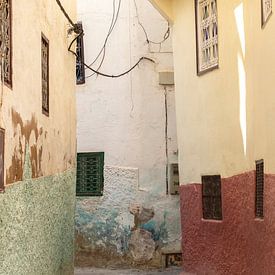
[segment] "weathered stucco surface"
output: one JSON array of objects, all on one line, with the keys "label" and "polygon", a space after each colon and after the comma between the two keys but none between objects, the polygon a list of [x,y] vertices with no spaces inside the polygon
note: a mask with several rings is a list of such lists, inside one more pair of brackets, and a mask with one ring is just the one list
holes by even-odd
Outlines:
[{"label": "weathered stucco surface", "polygon": [[[68,22],[55,1],[21,0],[23,1],[13,1],[12,14],[13,74],[12,73],[13,83],[12,89],[4,85],[1,97],[0,127],[5,129],[5,185],[9,185],[22,180],[24,159],[28,145],[31,152],[32,177],[37,178],[43,176],[47,176],[62,172],[75,167],[76,137],[75,139],[76,125],[75,88],[75,57],[67,51],[68,44],[74,37],[68,35],[67,31],[69,27]],[[49,118],[42,113],[41,62],[41,32],[45,35],[49,41]],[[76,21],[76,0],[70,0],[63,3],[66,10],[72,19]]]},{"label": "weathered stucco surface", "polygon": [[[0,230],[1,234],[0,241],[0,275],[30,275],[47,274],[51,275],[62,274],[66,275],[73,274],[74,228],[75,186],[75,170],[68,170],[54,176],[41,177],[37,179],[26,179],[20,183],[7,187],[5,194],[1,194],[0,199]],[[24,174],[31,176],[27,169]]]},{"label": "weathered stucco surface", "polygon": [[[165,115],[165,91],[163,86],[159,85],[158,71],[173,71],[172,45],[171,38],[160,45],[146,43],[146,37],[138,22],[134,0],[122,0],[117,23],[106,45],[106,57],[100,71],[113,74],[128,70],[142,55],[154,59],[157,63],[143,62],[129,74],[117,79],[105,78],[95,75],[86,79],[86,83],[77,87],[78,129],[78,152],[105,152],[105,177],[104,196],[100,198],[79,198],[77,204],[76,220],[77,238],[77,264],[101,266],[111,264],[127,264],[160,265],[160,251],[163,246],[180,251],[180,230],[179,197],[166,195],[166,180]],[[90,64],[100,50],[108,32],[112,17],[112,3],[108,0],[78,0],[78,19],[82,22],[85,34],[85,61]],[[154,41],[161,41],[167,29],[167,21],[163,19],[147,0],[136,0],[139,18],[145,27],[150,39]],[[177,163],[177,148],[174,87],[170,85],[167,89],[168,151],[168,163]],[[138,221],[138,227],[134,227],[136,223],[134,216],[129,210],[130,206],[140,207],[141,211],[147,212],[143,209],[153,209],[154,216],[146,222]],[[141,236],[142,242],[137,243],[137,235]],[[92,66],[97,69],[99,61]],[[87,77],[91,73],[86,69]]]},{"label": "weathered stucco surface", "polygon": [[247,274],[245,275],[271,274],[275,274],[275,256],[274,252],[275,242],[275,208],[274,204],[275,188],[275,175],[265,175],[264,220],[255,219],[255,171],[247,172],[233,177],[222,179],[222,199],[223,221],[202,220],[202,209],[201,184],[181,185],[181,210],[182,230],[183,264],[184,270],[197,274],[221,275],[226,274]]},{"label": "weathered stucco surface", "polygon": [[[126,265],[138,265],[136,264],[159,266],[161,265],[160,257],[161,249],[169,244],[173,249],[178,249],[177,245],[180,241],[179,206],[179,202],[178,197],[167,196],[160,192],[156,189],[151,191],[142,191],[138,189],[138,169],[111,167],[107,166],[105,169],[105,179],[104,196],[96,198],[78,198],[76,210],[76,235],[77,239],[76,248],[76,265],[85,266],[102,266],[106,265],[115,266],[123,264]],[[135,222],[134,215],[129,212],[137,205],[145,207],[147,209],[154,209],[154,213],[147,219],[138,218],[141,222],[137,225]],[[150,247],[147,249],[144,243],[149,243]],[[140,238],[135,237],[140,233]],[[152,260],[152,254],[156,258]]]}]

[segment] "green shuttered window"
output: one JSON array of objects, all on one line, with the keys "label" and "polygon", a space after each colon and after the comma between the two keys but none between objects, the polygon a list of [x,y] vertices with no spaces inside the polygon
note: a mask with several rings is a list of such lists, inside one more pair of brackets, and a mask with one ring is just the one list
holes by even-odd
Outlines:
[{"label": "green shuttered window", "polygon": [[77,153],[77,177],[76,196],[103,196],[104,176],[104,152],[91,152],[89,153]]}]

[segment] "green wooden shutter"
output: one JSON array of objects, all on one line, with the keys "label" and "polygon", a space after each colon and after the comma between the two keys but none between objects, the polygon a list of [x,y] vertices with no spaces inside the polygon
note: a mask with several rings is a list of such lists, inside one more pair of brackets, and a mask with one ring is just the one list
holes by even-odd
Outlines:
[{"label": "green wooden shutter", "polygon": [[88,153],[77,153],[77,175],[76,196],[103,196],[104,176],[104,152],[92,152]]}]

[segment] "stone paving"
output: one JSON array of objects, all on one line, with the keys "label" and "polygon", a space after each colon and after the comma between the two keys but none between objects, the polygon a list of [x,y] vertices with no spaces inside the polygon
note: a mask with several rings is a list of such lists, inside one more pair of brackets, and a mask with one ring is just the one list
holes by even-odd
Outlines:
[{"label": "stone paving", "polygon": [[76,269],[75,270],[75,275],[125,275],[180,275],[182,271],[180,268],[176,268],[161,270],[140,270],[130,269],[132,270],[126,269],[128,270],[122,269],[108,269],[88,268],[78,268]]}]

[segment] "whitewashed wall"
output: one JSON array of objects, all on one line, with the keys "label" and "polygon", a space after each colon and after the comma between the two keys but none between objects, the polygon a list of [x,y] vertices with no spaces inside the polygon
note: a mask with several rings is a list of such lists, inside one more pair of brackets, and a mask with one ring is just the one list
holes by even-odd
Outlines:
[{"label": "whitewashed wall", "polygon": [[[167,217],[166,227],[168,234],[162,241],[162,246],[169,245],[173,247],[179,246],[180,233],[179,200],[178,196],[166,196],[166,183],[165,124],[165,103],[164,88],[158,84],[158,71],[173,70],[171,38],[161,45],[154,45],[148,47],[145,36],[137,20],[135,5],[133,0],[122,0],[121,9],[117,23],[107,45],[105,61],[100,71],[109,74],[118,74],[130,68],[142,55],[156,60],[156,65],[145,60],[131,73],[121,78],[115,79],[110,79],[95,75],[86,79],[86,83],[77,87],[78,137],[78,152],[92,152],[101,151],[105,152],[105,189],[103,198],[84,198],[78,200],[77,207],[77,233],[89,240],[87,245],[92,250],[107,250],[108,242],[100,242],[94,234],[95,225],[101,219],[108,219],[108,209],[117,209],[114,220],[130,233],[130,228],[134,225],[133,218],[128,209],[131,203],[137,203],[154,208],[155,215],[153,219],[157,227],[163,223],[163,216]],[[103,44],[111,22],[113,5],[111,0],[78,0],[78,19],[82,21],[85,34],[85,62],[89,64],[95,59]],[[139,14],[151,40],[160,41],[167,29],[167,23],[150,4],[147,0],[137,0]],[[177,148],[174,91],[173,87],[168,87],[168,141],[169,163],[177,162]],[[127,240],[124,249],[117,249],[117,253],[127,252]],[[129,190],[134,187],[131,198],[126,190],[129,182]],[[125,193],[119,187],[120,181],[125,188]],[[117,208],[117,199],[122,204]],[[99,218],[90,220],[91,216]],[[86,76],[91,73],[86,70]],[[120,238],[114,237],[115,242]]]}]

